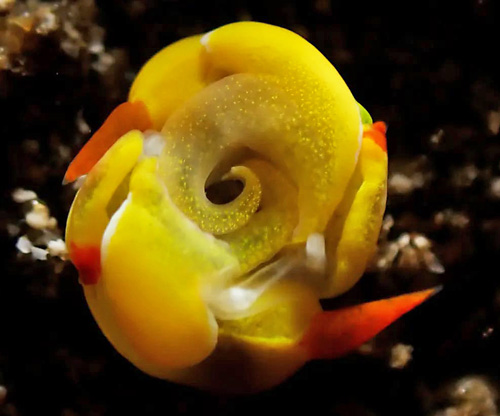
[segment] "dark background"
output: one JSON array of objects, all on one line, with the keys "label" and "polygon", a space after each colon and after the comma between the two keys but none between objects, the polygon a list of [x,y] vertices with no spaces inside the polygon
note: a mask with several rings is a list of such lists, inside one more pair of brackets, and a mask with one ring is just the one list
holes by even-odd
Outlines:
[{"label": "dark background", "polygon": [[[458,378],[475,375],[486,378],[494,391],[499,378],[500,360],[499,316],[500,304],[498,259],[500,246],[500,197],[491,191],[492,181],[500,175],[500,144],[494,116],[500,109],[498,42],[498,2],[486,0],[384,2],[334,1],[158,1],[95,1],[76,1],[86,18],[60,17],[73,22],[85,42],[95,24],[105,29],[104,47],[114,60],[109,69],[98,71],[91,66],[100,58],[82,47],[75,58],[62,51],[61,44],[67,36],[60,27],[46,36],[30,33],[13,59],[17,65],[0,72],[0,131],[2,165],[7,168],[2,177],[0,307],[0,382],[7,390],[7,397],[0,401],[0,415],[136,415],[187,414],[255,415],[261,412],[342,415],[433,415],[440,409],[455,405],[448,388]],[[440,284],[445,285],[442,292],[380,335],[371,354],[354,354],[336,361],[311,363],[285,383],[271,391],[250,397],[221,397],[144,376],[110,347],[87,310],[74,268],[56,259],[37,263],[15,251],[16,236],[7,234],[7,224],[17,224],[23,231],[25,207],[11,201],[12,189],[22,187],[36,191],[59,221],[62,229],[74,191],[60,185],[68,160],[61,156],[61,145],[73,155],[88,137],[75,122],[79,113],[94,132],[117,103],[124,101],[135,72],[152,54],[177,39],[242,19],[272,23],[301,33],[333,62],[355,95],[375,119],[387,121],[390,173],[416,170],[426,177],[425,184],[409,193],[390,191],[387,211],[396,221],[386,238],[393,242],[404,232],[425,234],[433,243],[432,249],[446,269],[444,274],[433,274],[424,266],[398,260],[386,271],[370,271],[353,291],[327,306],[356,303]],[[388,367],[389,349],[398,341],[414,346],[413,359],[403,371]],[[446,209],[461,213],[469,220],[464,227],[436,223],[436,214]],[[3,12],[0,30],[5,34],[9,12]],[[463,180],[470,169],[477,174]]]}]

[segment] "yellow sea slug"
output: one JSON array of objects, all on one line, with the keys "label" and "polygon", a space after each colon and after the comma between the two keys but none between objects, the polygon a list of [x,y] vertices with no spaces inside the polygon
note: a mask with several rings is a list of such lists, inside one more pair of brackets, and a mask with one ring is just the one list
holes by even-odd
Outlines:
[{"label": "yellow sea slug", "polygon": [[323,311],[318,300],[342,294],[357,282],[374,252],[386,201],[387,158],[384,123],[373,123],[365,109],[359,105],[331,63],[306,40],[287,30],[266,24],[246,22],[227,25],[203,35],[180,40],[160,51],[144,65],[132,85],[128,101],[120,105],[89,141],[67,169],[66,182],[88,174],[69,213],[66,235],[72,261],[78,269],[88,305],[103,333],[123,356],[148,374],[181,383],[224,392],[252,392],[276,386],[310,359],[337,357],[360,345],[434,292],[425,291],[335,311]]}]

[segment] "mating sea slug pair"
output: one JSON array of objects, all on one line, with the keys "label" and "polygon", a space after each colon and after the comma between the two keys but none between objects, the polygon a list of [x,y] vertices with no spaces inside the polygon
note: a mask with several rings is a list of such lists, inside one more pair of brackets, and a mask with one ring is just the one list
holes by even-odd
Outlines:
[{"label": "mating sea slug pair", "polygon": [[386,201],[387,157],[384,123],[373,123],[369,114],[356,100],[332,64],[306,40],[288,30],[260,23],[246,22],[226,25],[208,33],[178,41],[157,53],[144,65],[132,85],[127,101],[114,110],[69,166],[64,180],[68,182],[87,175],[74,201],[68,218],[66,236],[72,262],[77,267],[88,305],[103,333],[121,354],[146,373],[172,381],[222,392],[250,392],[270,388],[286,379],[309,360],[335,358],[354,349],[434,293],[428,290],[333,311],[323,311],[319,300],[340,295],[357,283],[375,249]]}]

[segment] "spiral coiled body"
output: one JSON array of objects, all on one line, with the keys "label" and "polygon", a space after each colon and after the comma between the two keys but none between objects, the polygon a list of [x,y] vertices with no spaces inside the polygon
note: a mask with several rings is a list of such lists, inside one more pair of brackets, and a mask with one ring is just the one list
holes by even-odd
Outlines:
[{"label": "spiral coiled body", "polygon": [[[118,139],[91,170],[73,205],[66,231],[73,261],[81,271],[88,268],[90,253],[97,258],[93,278],[84,285],[87,301],[103,332],[121,353],[147,373],[191,384],[227,388],[238,385],[231,374],[235,365],[244,365],[248,374],[244,384],[259,389],[277,383],[309,359],[300,341],[313,316],[321,310],[318,299],[335,296],[351,287],[361,275],[375,246],[385,204],[387,153],[375,136],[385,133],[371,128],[371,120],[364,109],[360,107],[334,67],[311,45],[297,35],[280,28],[257,23],[238,23],[174,43],[153,57],[139,73],[131,89],[129,102],[144,105],[148,117],[147,128],[130,131]],[[222,195],[236,182],[239,191],[223,196],[224,204],[213,200],[207,190],[216,185]]]}]

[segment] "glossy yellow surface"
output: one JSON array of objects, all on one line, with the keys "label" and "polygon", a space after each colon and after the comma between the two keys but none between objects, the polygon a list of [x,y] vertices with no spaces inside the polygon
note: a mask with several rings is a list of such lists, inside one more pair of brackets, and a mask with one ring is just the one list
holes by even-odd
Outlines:
[{"label": "glossy yellow surface", "polygon": [[[147,151],[148,136],[134,130],[119,139],[90,172],[74,202],[68,221],[67,236],[68,245],[99,247],[101,271],[97,283],[84,285],[86,299],[99,326],[118,351],[146,373],[179,382],[221,391],[255,391],[273,386],[291,374],[309,358],[297,343],[313,315],[321,310],[318,299],[340,294],[357,282],[375,248],[385,204],[387,154],[370,139],[362,140],[363,130],[359,107],[343,80],[328,60],[303,38],[285,29],[258,23],[245,22],[224,26],[206,34],[185,39],[163,49],[145,64],[131,87],[129,101],[143,101],[162,145]],[[208,199],[205,191],[208,185],[231,180],[243,182],[243,191],[226,204],[217,204]],[[325,255],[320,247],[310,247],[317,238],[325,240]]]}]

